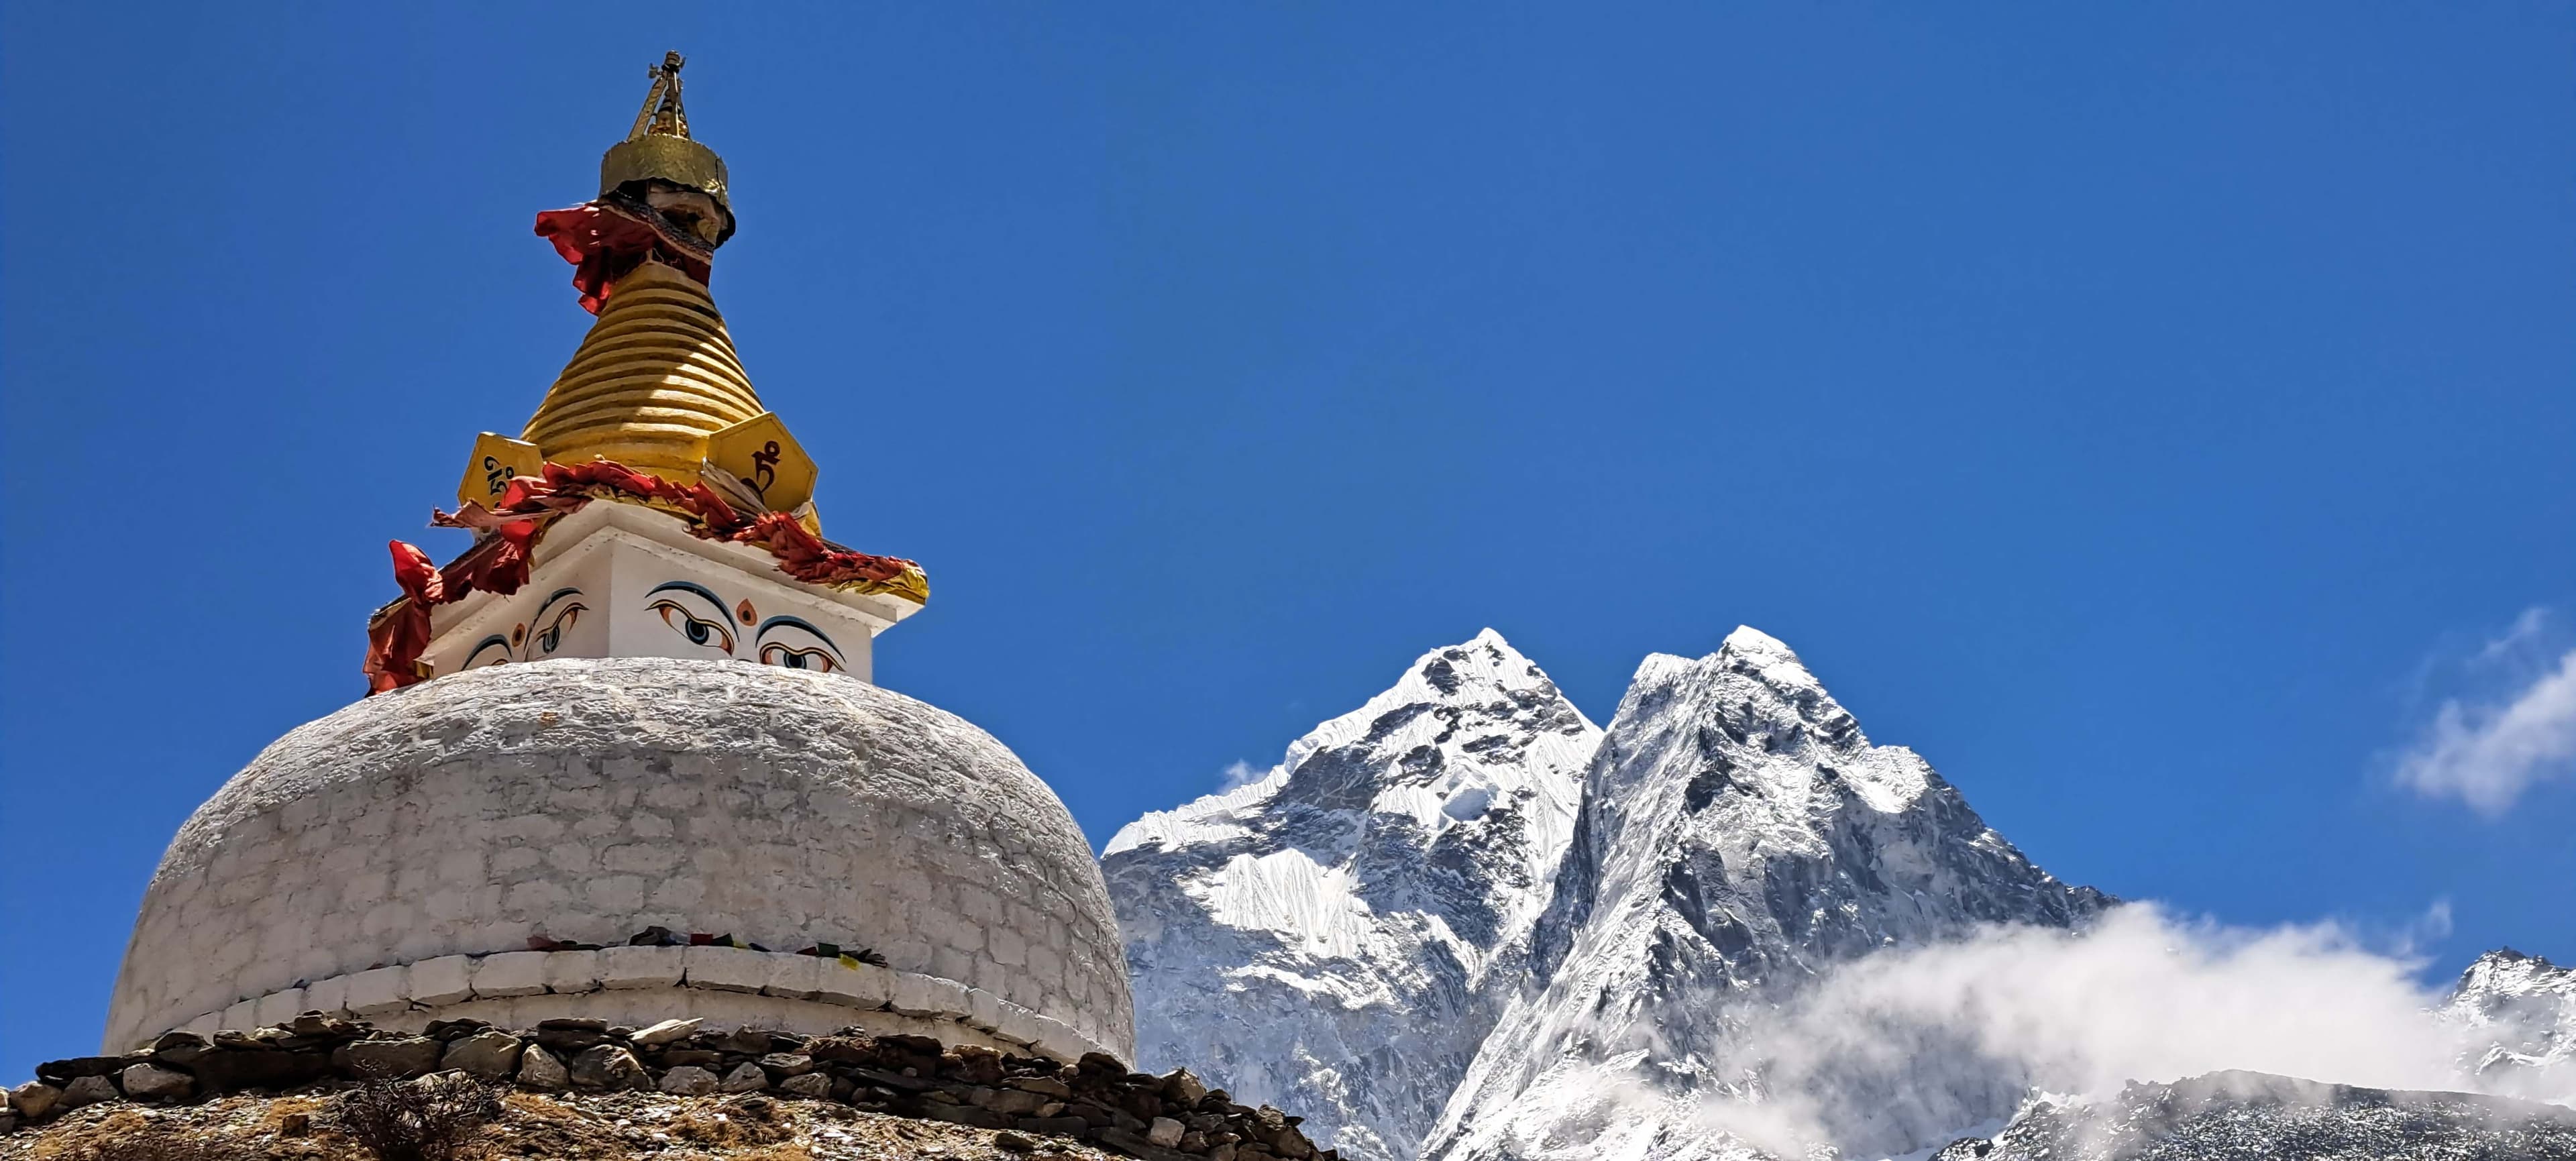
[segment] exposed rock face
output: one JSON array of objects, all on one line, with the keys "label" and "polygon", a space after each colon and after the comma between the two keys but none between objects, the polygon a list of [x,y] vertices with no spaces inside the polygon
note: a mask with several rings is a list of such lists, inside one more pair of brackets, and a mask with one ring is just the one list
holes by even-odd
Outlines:
[{"label": "exposed rock face", "polygon": [[2379,1161],[2431,1161],[2456,1158],[2576,1158],[2576,1109],[2504,1098],[2453,1093],[2401,1092],[2333,1085],[2250,1072],[2219,1072],[2168,1084],[2131,1083],[2116,1099],[2071,1103],[2034,1102],[1993,1138],[1961,1140],[1940,1151],[1934,1161],[2292,1161],[2357,1158]]},{"label": "exposed rock face", "polygon": [[1354,1158],[1410,1158],[1510,998],[1526,981],[1529,940],[1572,832],[1581,772],[1600,734],[1539,669],[1490,630],[1463,644],[1424,654],[1394,687],[1293,743],[1283,761],[1260,781],[1131,823],[1109,843],[1103,864],[1135,976],[1139,1057],[1153,1068],[1187,1065],[1241,1096],[1306,1111],[1315,1137]]},{"label": "exposed rock face", "polygon": [[2476,1076],[2481,1087],[2507,1093],[2557,1100],[2576,1098],[2576,968],[2563,968],[2542,957],[2525,955],[2508,948],[2488,952],[2465,970],[2441,1016],[2474,1030],[2475,1039],[2488,1045],[2461,1065]]},{"label": "exposed rock face", "polygon": [[[1536,935],[1532,983],[1487,1041],[1424,1155],[1455,1160],[1498,1158],[1672,1158],[1725,1155],[1701,1111],[1707,1101],[1744,1095],[1750,1063],[1724,1057],[1740,1004],[1780,994],[1839,962],[1885,947],[1920,944],[1965,933],[1980,922],[2069,926],[2099,911],[2107,897],[2053,880],[1995,832],[1919,757],[1905,748],[1875,746],[1784,644],[1746,627],[1698,661],[1656,654],[1642,664],[1590,766],[1575,837]],[[2019,1078],[1969,1074],[1943,1080],[1949,1091],[1889,1094],[1883,1148],[2007,1113],[2020,1096]]]}]

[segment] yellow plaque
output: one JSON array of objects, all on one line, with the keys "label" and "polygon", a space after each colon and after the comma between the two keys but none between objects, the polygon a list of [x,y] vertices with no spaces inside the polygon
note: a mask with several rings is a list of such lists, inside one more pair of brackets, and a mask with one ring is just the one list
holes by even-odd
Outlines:
[{"label": "yellow plaque", "polygon": [[759,496],[770,511],[791,511],[811,500],[818,469],[772,412],[764,412],[754,418],[717,431],[707,437],[705,460]]},{"label": "yellow plaque", "polygon": [[485,431],[478,436],[458,493],[459,504],[471,502],[490,507],[496,504],[511,480],[519,476],[540,476],[545,461],[538,445]]}]

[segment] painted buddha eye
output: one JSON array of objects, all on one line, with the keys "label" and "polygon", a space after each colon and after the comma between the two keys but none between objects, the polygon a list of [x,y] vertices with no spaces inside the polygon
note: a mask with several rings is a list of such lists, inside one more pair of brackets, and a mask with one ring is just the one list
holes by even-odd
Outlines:
[{"label": "painted buddha eye", "polygon": [[587,608],[577,602],[564,607],[547,628],[536,634],[535,640],[539,654],[550,654],[560,647],[564,633],[577,623],[578,615]]},{"label": "painted buddha eye", "polygon": [[508,638],[495,633],[478,643],[461,668],[486,667],[510,662]]},{"label": "painted buddha eye", "polygon": [[[828,673],[846,668],[836,643],[818,627],[798,617],[782,615],[764,620],[755,632],[754,639],[758,647],[758,660],[764,664]],[[772,634],[781,634],[780,639],[772,639]]]},{"label": "painted buddha eye", "polygon": [[776,643],[762,645],[759,659],[764,664],[829,673],[838,666],[828,652],[822,649],[799,649]]},{"label": "painted buddha eye", "polygon": [[648,604],[647,609],[658,612],[666,623],[684,635],[693,644],[732,653],[734,640],[729,628],[720,621],[699,618],[674,601],[666,598]]}]

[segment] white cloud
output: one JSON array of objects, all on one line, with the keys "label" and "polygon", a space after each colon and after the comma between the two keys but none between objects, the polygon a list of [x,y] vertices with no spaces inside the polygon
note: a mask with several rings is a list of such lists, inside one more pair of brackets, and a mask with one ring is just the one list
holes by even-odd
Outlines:
[{"label": "white cloud", "polygon": [[[1834,1141],[1849,1149],[1898,1149],[1944,1138],[2030,1086],[2056,1093],[2110,1095],[2130,1080],[2167,1081],[2231,1068],[2383,1088],[2459,1091],[2478,1083],[2459,1063],[2473,1033],[2431,1015],[2444,993],[2417,983],[2417,962],[2368,950],[2334,924],[2252,931],[2178,920],[2150,903],[2116,908],[2088,931],[1997,927],[1963,942],[1881,953],[1838,967],[1784,1006],[1752,1016],[1740,1041],[1717,1054],[1761,1077],[1762,1100],[1711,1102],[1705,1120],[1749,1142],[1794,1156],[1807,1142]],[[2522,1094],[2576,1100],[2576,1092],[2526,1092]],[[2576,1090],[2563,1076],[2549,1082]]]},{"label": "white cloud", "polygon": [[2549,611],[2540,607],[2532,607],[2520,614],[2504,634],[2485,643],[2471,659],[2473,664],[2493,664],[2511,659],[2515,653],[2540,639],[2550,622]]},{"label": "white cloud", "polygon": [[1268,774],[1270,770],[1255,767],[1241,759],[1228,764],[1222,773],[1219,793],[1229,792],[1258,780]]},{"label": "white cloud", "polygon": [[2511,675],[2504,687],[2484,698],[2446,698],[2397,763],[2397,780],[2430,797],[2455,796],[2487,815],[2502,814],[2536,783],[2576,775],[2576,648],[2567,649],[2552,660],[2542,644],[2551,619],[2540,609],[2526,611],[2505,634],[2486,643],[2469,661],[2472,668],[2507,671]]}]

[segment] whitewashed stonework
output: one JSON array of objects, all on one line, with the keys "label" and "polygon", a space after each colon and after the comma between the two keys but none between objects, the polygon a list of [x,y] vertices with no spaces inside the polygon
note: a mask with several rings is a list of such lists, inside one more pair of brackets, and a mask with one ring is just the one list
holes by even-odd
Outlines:
[{"label": "whitewashed stonework", "polygon": [[741,661],[831,672],[872,680],[872,637],[922,607],[899,597],[838,591],[798,582],[778,571],[776,559],[765,549],[692,537],[681,520],[640,505],[596,501],[555,524],[538,543],[531,578],[507,597],[482,591],[434,611],[432,641],[423,656],[437,675],[494,665],[566,657],[652,657]]},{"label": "whitewashed stonework", "polygon": [[[932,1035],[946,1044],[977,1044],[1011,1052],[1032,1052],[1072,1063],[1091,1051],[1124,1052],[990,992],[943,978],[807,955],[718,947],[629,946],[594,950],[504,952],[485,956],[447,955],[320,980],[200,1014],[176,1027],[201,1034],[286,1024],[305,1011],[364,1019],[381,1028],[419,1033],[432,1021],[471,1018],[504,1027],[530,1027],[547,1018],[582,1017],[644,1028],[683,1010],[702,1026],[721,1030],[748,1027],[812,1036],[858,1027],[874,1034],[908,1032]],[[146,1047],[158,1033],[139,1034],[125,1049]],[[698,989],[682,996],[668,989]]]},{"label": "whitewashed stonework", "polygon": [[[922,1021],[921,1030],[954,1039],[984,992],[989,1026],[1016,1008],[1123,1057],[1132,1057],[1132,1015],[1123,956],[1106,891],[1085,839],[1055,795],[990,735],[950,713],[847,677],[727,661],[608,657],[479,667],[365,700],[288,733],[233,778],[181,828],[148,890],[115,992],[105,1042],[113,1051],[208,1016],[235,1027],[291,1004],[399,1020],[498,1012],[517,1022],[631,1006],[644,1013],[796,1027]],[[891,966],[886,1000],[826,993],[837,977],[797,977],[816,957],[706,957],[696,977],[667,949],[611,947],[598,953],[524,953],[531,935],[616,946],[646,927],[728,934],[785,952],[822,942],[877,949]]]}]

